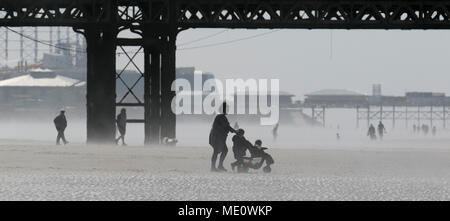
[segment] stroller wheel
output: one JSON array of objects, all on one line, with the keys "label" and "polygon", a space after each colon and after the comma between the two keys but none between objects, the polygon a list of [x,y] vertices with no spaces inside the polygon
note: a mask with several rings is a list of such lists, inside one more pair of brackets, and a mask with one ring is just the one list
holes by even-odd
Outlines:
[{"label": "stroller wheel", "polygon": [[270,173],[271,171],[271,167],[269,166],[265,166],[263,169],[264,172],[266,173]]}]

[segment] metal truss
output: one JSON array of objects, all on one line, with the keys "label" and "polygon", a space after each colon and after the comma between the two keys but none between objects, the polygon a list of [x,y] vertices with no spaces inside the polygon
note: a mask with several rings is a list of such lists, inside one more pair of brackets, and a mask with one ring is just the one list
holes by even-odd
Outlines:
[{"label": "metal truss", "polygon": [[154,22],[159,23],[163,22],[168,23],[169,21],[169,9],[171,1],[167,0],[149,0],[139,1],[133,0],[135,1],[118,1],[118,19],[119,23],[124,24],[137,23],[135,22],[141,23],[146,22],[144,23]]},{"label": "metal truss", "polygon": [[[129,27],[146,24],[150,25],[167,24],[171,23],[182,29],[189,28],[325,28],[356,29],[446,29],[450,28],[450,0],[413,0],[409,1],[399,0],[348,0],[344,1],[326,0],[118,0],[114,1],[104,0],[1,0],[0,5],[0,26],[44,25],[49,26],[74,26],[93,23],[107,25],[113,20],[117,26]],[[117,11],[112,11],[106,6],[112,3]]]},{"label": "metal truss", "polygon": [[380,0],[349,0],[345,1],[323,0],[233,0],[222,1],[200,0],[178,0],[177,21],[180,26],[185,28],[202,27],[245,28],[329,28],[376,29],[380,28],[387,29],[412,29],[416,28],[425,29],[430,28],[437,29],[450,27],[449,13],[450,1],[422,1],[414,0],[410,1]]},{"label": "metal truss", "polygon": [[0,25],[3,26],[76,26],[85,23],[97,23],[106,22],[108,12],[104,6],[106,5],[109,0],[38,0],[40,1],[32,0],[2,0],[0,3]]},{"label": "metal truss", "polygon": [[357,117],[358,125],[360,120],[368,121],[367,122],[368,125],[371,121],[391,121],[395,128],[396,121],[404,121],[406,126],[408,125],[408,122],[414,122],[419,124],[424,123],[432,125],[440,121],[445,129],[447,124],[450,119],[450,111],[449,107],[443,106],[433,106],[427,107],[421,106],[417,107],[405,106],[403,107],[379,107],[362,109],[358,108],[357,111]]},{"label": "metal truss", "polygon": [[[133,52],[131,56],[130,55],[131,52],[126,51],[123,46],[119,46],[120,50],[121,48],[121,53],[125,55],[126,56],[128,61],[127,62],[125,66],[116,74],[116,80],[117,80],[123,84],[127,89],[126,93],[120,97],[117,103],[116,102],[116,106],[144,106],[144,102],[142,100],[139,96],[135,94],[133,89],[134,89],[139,82],[144,79],[144,73],[141,69],[135,62],[134,60],[137,55],[143,51],[143,47],[139,47],[139,49]],[[132,65],[140,75],[138,79],[134,81],[134,83],[130,85],[126,82],[125,81],[122,77],[125,71],[130,65]],[[134,102],[130,102],[124,103],[126,98],[130,97],[129,96],[133,97]]]},{"label": "metal truss", "polygon": [[321,107],[317,107],[313,106],[312,108],[311,106],[311,119],[325,126],[325,112],[326,108],[325,106]]}]

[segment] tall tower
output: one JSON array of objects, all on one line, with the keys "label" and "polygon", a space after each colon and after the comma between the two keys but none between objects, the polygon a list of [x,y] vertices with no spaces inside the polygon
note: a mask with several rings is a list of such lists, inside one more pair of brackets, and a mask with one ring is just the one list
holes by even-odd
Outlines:
[{"label": "tall tower", "polygon": [[372,87],[372,95],[375,96],[381,96],[382,94],[381,84],[373,84]]},{"label": "tall tower", "polygon": [[38,43],[37,41],[33,41],[33,39],[38,39],[38,34],[37,27],[20,27],[20,40],[19,55],[21,62],[30,64],[38,61]]},{"label": "tall tower", "polygon": [[61,27],[51,28],[39,27],[20,27],[14,28],[0,27],[0,68],[5,68],[9,65],[10,66],[18,65],[19,70],[24,70],[26,65],[36,64],[43,58],[43,54],[48,52],[62,54],[67,56],[71,56],[73,65],[76,61],[76,57],[80,57],[81,61],[85,57],[85,53],[81,53],[78,56],[78,50],[84,51],[85,47],[83,43],[84,37],[80,39],[80,35],[76,33],[69,28]]},{"label": "tall tower", "polygon": [[8,37],[8,29],[6,28],[0,28],[0,60],[1,58],[0,64],[0,68],[7,68],[8,66],[8,62],[9,58],[8,53],[9,46]]}]

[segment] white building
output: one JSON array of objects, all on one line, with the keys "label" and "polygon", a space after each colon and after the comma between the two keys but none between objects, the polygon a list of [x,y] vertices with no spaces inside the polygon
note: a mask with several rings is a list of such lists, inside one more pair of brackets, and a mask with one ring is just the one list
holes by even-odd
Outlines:
[{"label": "white building", "polygon": [[28,74],[0,81],[0,101],[2,104],[1,108],[4,109],[30,108],[35,109],[49,109],[62,108],[76,106],[84,106],[85,102],[86,86],[85,82],[59,75],[48,69],[36,69],[30,71]]}]

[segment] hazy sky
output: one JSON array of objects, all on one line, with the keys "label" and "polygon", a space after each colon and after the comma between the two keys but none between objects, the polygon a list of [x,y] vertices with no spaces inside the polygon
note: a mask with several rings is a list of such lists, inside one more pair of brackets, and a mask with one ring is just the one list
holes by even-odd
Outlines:
[{"label": "hazy sky", "polygon": [[[279,78],[282,90],[288,91],[299,96],[317,90],[326,88],[349,89],[364,93],[371,93],[371,84],[376,83],[382,83],[383,94],[402,95],[406,91],[426,91],[445,92],[450,96],[450,72],[449,68],[450,58],[450,31],[418,30],[412,31],[360,30],[280,30],[269,34],[252,39],[219,46],[188,50],[178,50],[177,55],[177,66],[194,66],[200,70],[212,72],[219,78]],[[182,46],[183,42],[187,42],[219,33],[222,29],[192,29],[180,33],[178,37],[179,48],[207,45],[269,32],[271,30],[230,30],[207,39]]]},{"label": "hazy sky", "polygon": [[[325,88],[348,89],[364,93],[371,93],[371,84],[376,83],[382,83],[383,94],[396,95],[403,95],[405,91],[426,91],[445,92],[450,96],[450,72],[449,68],[450,58],[450,31],[434,30],[422,30],[406,31],[394,30],[280,30],[254,30],[192,29],[181,32],[178,36],[177,67],[194,66],[200,70],[212,72],[219,78],[279,78],[281,89],[302,97],[306,93]],[[17,65],[18,51],[18,35],[10,32],[10,65]],[[187,50],[182,49],[230,41],[272,32],[249,40],[238,41],[230,44]],[[121,68],[127,63],[126,55],[118,56],[117,69]],[[38,39],[49,40],[47,28],[43,28]],[[142,69],[143,54],[137,55],[136,64]],[[50,47],[44,45],[39,45],[40,55]],[[64,39],[67,30],[62,28],[61,33]],[[25,46],[33,49],[33,43]],[[33,31],[27,34],[33,37]],[[132,51],[137,48],[125,48]],[[205,40],[204,37],[215,35]],[[127,69],[134,69],[132,64]],[[56,29],[53,33],[55,41]],[[124,33],[125,37],[133,37]],[[187,42],[191,44],[183,45]]]}]

